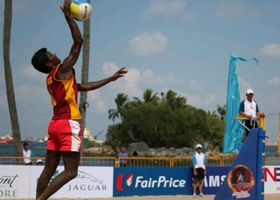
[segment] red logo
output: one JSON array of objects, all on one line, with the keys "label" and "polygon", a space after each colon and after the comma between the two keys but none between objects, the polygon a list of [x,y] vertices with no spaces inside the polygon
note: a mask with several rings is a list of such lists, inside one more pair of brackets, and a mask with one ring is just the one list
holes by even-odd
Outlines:
[{"label": "red logo", "polygon": [[[116,189],[120,191],[126,191],[123,189],[122,182],[123,184],[124,174],[119,174],[116,181]],[[133,174],[128,174],[130,175],[127,175],[126,179],[125,183],[126,181],[126,186],[129,187],[131,186],[133,179]]]}]

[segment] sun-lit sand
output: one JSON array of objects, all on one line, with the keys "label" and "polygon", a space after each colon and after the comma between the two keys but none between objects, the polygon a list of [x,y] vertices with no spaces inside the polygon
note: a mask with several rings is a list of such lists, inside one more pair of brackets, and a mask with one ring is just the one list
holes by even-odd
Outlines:
[{"label": "sun-lit sand", "polygon": [[[80,199],[49,199],[52,200],[107,200],[105,199],[112,200],[193,200],[194,198],[190,195],[178,195],[174,196],[135,196],[123,197],[105,198],[96,198],[88,199],[90,198]],[[280,194],[276,194],[272,195],[265,195],[264,200],[273,200],[280,199]],[[194,199],[209,200],[213,200],[215,196],[216,195],[205,195],[204,197],[200,197],[198,196]]]},{"label": "sun-lit sand", "polygon": [[[63,198],[56,199],[54,198],[50,198],[50,200],[108,200],[106,199],[111,200],[189,200],[194,199],[191,195],[175,195],[173,196],[136,196],[122,197],[104,198]],[[280,194],[269,194],[271,195],[266,195],[264,196],[264,200],[275,200],[280,199]],[[206,196],[202,197],[197,196],[195,199],[207,200],[213,200],[215,196],[216,195],[204,195]],[[14,200],[16,200],[15,198]]]}]

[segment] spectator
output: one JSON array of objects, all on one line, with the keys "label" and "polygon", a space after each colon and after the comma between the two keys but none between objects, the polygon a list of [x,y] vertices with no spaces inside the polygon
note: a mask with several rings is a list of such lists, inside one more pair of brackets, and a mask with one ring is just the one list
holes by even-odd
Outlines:
[{"label": "spectator", "polygon": [[248,118],[248,120],[245,120],[244,124],[245,126],[245,130],[246,138],[252,128],[257,128],[258,126],[258,124],[256,120],[259,118],[259,110],[257,102],[253,100],[254,92],[252,89],[248,89],[246,92],[246,100],[242,101],[240,104],[239,110],[239,114],[243,116]]},{"label": "spectator", "polygon": [[40,159],[39,158],[36,162],[36,165],[43,165],[43,161]]},{"label": "spectator", "polygon": [[[124,147],[122,147],[120,152],[118,154],[118,158],[123,158],[128,157],[128,153],[126,152],[126,148]],[[120,167],[126,167],[127,165],[127,160],[125,159],[119,159],[120,163]]]},{"label": "spectator", "polygon": [[203,181],[206,174],[206,157],[204,153],[202,153],[202,146],[201,144],[197,144],[195,148],[196,148],[196,152],[194,154],[192,158],[193,166],[193,196],[195,199],[196,195],[197,185],[199,188],[199,194],[202,198],[204,196],[203,191],[202,193]]},{"label": "spectator", "polygon": [[23,154],[24,160],[23,160],[25,165],[32,165],[32,163],[31,159],[32,153],[30,149],[29,150],[29,146],[27,142],[24,142],[23,147]]}]

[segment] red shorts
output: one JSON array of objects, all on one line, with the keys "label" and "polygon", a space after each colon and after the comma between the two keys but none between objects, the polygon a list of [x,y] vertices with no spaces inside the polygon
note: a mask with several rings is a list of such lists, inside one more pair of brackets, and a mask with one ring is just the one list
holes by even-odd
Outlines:
[{"label": "red shorts", "polygon": [[58,120],[51,120],[49,124],[48,131],[48,135],[49,135],[47,143],[47,150],[58,151],[67,151],[80,152],[81,150],[81,146],[82,136],[80,132],[81,132],[81,125],[77,121],[66,119],[60,119]]}]

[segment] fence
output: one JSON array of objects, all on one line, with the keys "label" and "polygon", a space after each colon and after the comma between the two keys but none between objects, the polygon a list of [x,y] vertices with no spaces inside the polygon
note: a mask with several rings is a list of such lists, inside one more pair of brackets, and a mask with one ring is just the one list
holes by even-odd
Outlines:
[{"label": "fence", "polygon": [[[81,157],[80,166],[104,166],[119,167],[120,162],[126,162],[128,167],[184,167],[184,166],[188,167],[192,166],[192,157],[171,157],[173,158],[167,157],[130,157],[126,158],[106,157]],[[235,157],[207,157],[207,166],[230,166],[233,162]],[[23,157],[18,157],[0,156],[0,165],[23,165]],[[39,157],[32,157],[31,160],[35,166],[37,158],[43,160],[43,164],[45,162],[45,158]],[[61,160],[59,165],[63,165],[63,161]]]},{"label": "fence", "polygon": [[266,165],[280,165],[280,157],[270,157],[266,159],[265,162]]},{"label": "fence", "polygon": [[[192,157],[171,157],[173,158],[167,157],[130,157],[126,158],[106,157],[81,157],[80,166],[104,166],[119,167],[120,160],[125,160],[128,167],[188,167],[192,166]],[[218,157],[207,157],[207,166],[229,166],[234,162],[235,157],[222,156]],[[23,165],[23,157],[16,157],[0,156],[0,165]],[[280,165],[280,157],[270,157],[265,159],[265,165]],[[42,159],[45,163],[45,158],[39,157],[32,157],[31,159],[33,164],[35,165],[37,159]],[[63,165],[63,161],[61,160],[59,165]]]}]

